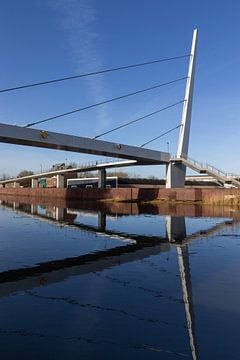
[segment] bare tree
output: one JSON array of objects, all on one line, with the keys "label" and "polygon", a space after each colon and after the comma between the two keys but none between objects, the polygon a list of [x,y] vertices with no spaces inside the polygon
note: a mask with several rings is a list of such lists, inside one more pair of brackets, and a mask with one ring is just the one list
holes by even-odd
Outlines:
[{"label": "bare tree", "polygon": [[23,170],[16,176],[20,178],[21,177],[29,176],[35,174],[31,171],[25,170]]},{"label": "bare tree", "polygon": [[0,180],[4,181],[5,180],[9,179],[10,177],[10,176],[4,173],[3,173],[0,178]]},{"label": "bare tree", "polygon": [[108,172],[107,175],[110,176],[117,176],[123,178],[128,178],[130,177],[128,173],[127,172],[119,171],[115,171],[113,172]]},{"label": "bare tree", "polygon": [[72,161],[71,163],[70,161],[67,167],[68,169],[77,168],[78,167],[77,163]]}]

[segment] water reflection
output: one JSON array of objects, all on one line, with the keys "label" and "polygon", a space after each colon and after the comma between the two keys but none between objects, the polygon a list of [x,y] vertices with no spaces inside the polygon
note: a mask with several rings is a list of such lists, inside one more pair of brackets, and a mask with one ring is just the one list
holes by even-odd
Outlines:
[{"label": "water reflection", "polygon": [[[210,227],[193,231],[187,229],[185,216],[163,215],[164,210],[158,211],[158,207],[151,207],[147,210],[148,214],[160,215],[165,218],[165,235],[153,233],[149,235],[133,233],[109,227],[108,218],[119,218],[123,216],[132,216],[136,213],[146,212],[146,207],[141,208],[132,204],[123,205],[122,210],[116,209],[112,213],[109,209],[109,205],[101,208],[95,205],[88,204],[82,207],[60,207],[50,204],[40,205],[36,203],[22,203],[18,201],[10,201],[5,199],[1,201],[2,208],[9,208],[19,213],[27,215],[42,221],[46,221],[57,226],[66,227],[72,227],[77,230],[89,232],[99,235],[114,237],[123,242],[120,246],[100,250],[77,256],[42,262],[37,265],[24,268],[9,269],[0,273],[0,296],[3,297],[23,291],[30,293],[35,287],[59,283],[70,277],[95,273],[125,264],[146,259],[153,255],[169,251],[171,247],[176,247],[178,262],[178,268],[181,281],[181,285],[191,354],[193,360],[199,359],[196,335],[196,323],[195,319],[189,258],[188,243],[200,236],[211,236],[221,230],[238,223],[238,213],[236,219],[226,220],[227,215],[221,213],[222,217]],[[95,221],[94,225],[84,223],[84,216],[88,222],[92,215]],[[195,212],[199,213],[200,209],[196,207]]]},{"label": "water reflection", "polygon": [[[201,207],[201,216],[199,213],[199,206],[193,206],[189,207],[190,212],[189,216],[184,206],[177,207],[172,205],[171,212],[181,212],[183,208],[185,216],[178,215],[168,215],[169,208],[153,206],[141,206],[137,204],[118,204],[118,207],[111,213],[111,209],[115,204],[105,204],[95,210],[96,204],[91,203],[78,205],[78,207],[60,207],[53,205],[43,205],[5,200],[0,200],[0,205],[10,208],[18,212],[31,215],[38,219],[55,222],[55,225],[70,226],[91,232],[101,232],[108,236],[115,236],[119,235],[119,238],[123,238],[139,241],[147,240],[149,243],[154,240],[175,243],[187,242],[201,235],[211,235],[227,225],[238,223],[240,218],[240,212],[227,209],[207,207],[208,208]],[[159,215],[159,233],[151,234],[146,234],[146,226],[143,233],[137,234],[135,226],[134,232],[112,229],[111,223],[107,224],[107,219],[113,220],[119,220],[123,217],[132,219],[134,215],[144,214],[146,219],[146,215]],[[195,232],[186,228],[186,216],[192,218],[196,216],[201,217],[209,216],[212,210],[216,218],[215,222],[208,224],[205,229],[203,224]],[[160,232],[165,222],[165,234]],[[161,223],[163,216],[165,221]],[[230,218],[230,222],[226,219]]]}]

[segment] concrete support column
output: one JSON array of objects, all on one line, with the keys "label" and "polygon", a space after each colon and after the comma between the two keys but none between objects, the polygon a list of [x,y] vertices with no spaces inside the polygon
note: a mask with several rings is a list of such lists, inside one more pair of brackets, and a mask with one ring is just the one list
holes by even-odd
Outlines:
[{"label": "concrete support column", "polygon": [[106,171],[103,167],[103,169],[100,169],[98,172],[98,188],[105,188],[106,184]]},{"label": "concrete support column", "polygon": [[167,165],[166,184],[166,188],[184,188],[185,184],[185,178],[186,170],[186,166],[182,164],[178,164],[170,163]]},{"label": "concrete support column", "polygon": [[13,186],[15,188],[19,187],[19,185],[16,181],[15,183],[14,181]]},{"label": "concrete support column", "polygon": [[31,187],[33,188],[37,188],[38,186],[38,180],[36,179],[32,179],[31,182]]},{"label": "concrete support column", "polygon": [[64,175],[60,174],[59,174],[57,176],[57,182],[56,187],[59,188],[64,188]]}]

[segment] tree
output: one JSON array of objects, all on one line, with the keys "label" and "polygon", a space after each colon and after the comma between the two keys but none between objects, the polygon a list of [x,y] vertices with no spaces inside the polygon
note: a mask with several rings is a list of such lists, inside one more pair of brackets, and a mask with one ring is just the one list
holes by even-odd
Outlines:
[{"label": "tree", "polygon": [[155,180],[159,180],[159,178],[153,175],[149,175],[148,178],[148,179]]},{"label": "tree", "polygon": [[22,170],[17,176],[18,178],[32,175],[35,174],[31,171],[25,170]]},{"label": "tree", "polygon": [[67,167],[68,169],[77,168],[78,166],[76,162],[70,162]]},{"label": "tree", "polygon": [[4,173],[0,176],[0,180],[2,181],[6,180],[10,178],[10,176]]},{"label": "tree", "polygon": [[88,178],[97,177],[98,176],[96,172],[81,172],[80,174],[80,178]]},{"label": "tree", "polygon": [[127,172],[119,171],[115,171],[113,172],[109,172],[108,171],[107,176],[117,176],[123,178],[129,178],[129,174]]}]

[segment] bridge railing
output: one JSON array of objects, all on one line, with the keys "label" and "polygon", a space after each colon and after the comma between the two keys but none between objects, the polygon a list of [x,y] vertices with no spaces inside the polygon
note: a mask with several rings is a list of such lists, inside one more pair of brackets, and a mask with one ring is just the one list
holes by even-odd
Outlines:
[{"label": "bridge railing", "polygon": [[215,173],[220,176],[224,177],[228,177],[228,173],[225,172],[219,169],[218,168],[207,163],[206,164],[206,169],[207,169]]},{"label": "bridge railing", "polygon": [[[78,169],[86,169],[97,166],[98,165],[114,163],[122,162],[123,160],[116,161],[112,160],[91,160],[93,161],[84,162],[86,163],[77,164],[73,167],[70,167],[66,165],[61,168],[42,170],[41,168],[41,171],[37,171],[33,172],[32,176],[37,175],[41,176],[41,174],[46,174],[57,171],[65,170],[69,170],[77,168]],[[14,177],[12,176],[5,179],[0,179],[0,183],[2,181],[10,181],[8,180],[16,181],[19,179],[23,178],[21,177]],[[28,176],[27,174],[26,177]],[[31,176],[30,174],[29,177]]]},{"label": "bridge railing", "polygon": [[175,159],[184,159],[192,164],[197,167],[204,170],[205,169],[210,171],[222,177],[224,177],[234,179],[240,179],[240,175],[232,173],[228,173],[208,163],[206,163],[200,162],[186,155],[179,157],[175,155],[170,158]]},{"label": "bridge railing", "polygon": [[200,168],[204,168],[204,163],[198,161],[190,157],[185,156],[184,159],[185,159],[190,162],[196,166]]},{"label": "bridge railing", "polygon": [[204,168],[204,163],[198,161],[190,157],[185,155],[180,157],[176,155],[171,156],[171,160],[172,159],[180,160],[183,159],[191,163],[197,167],[202,168]]}]

